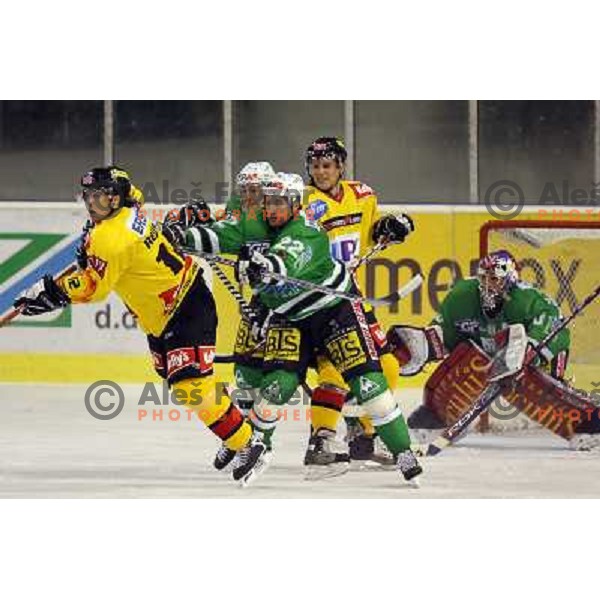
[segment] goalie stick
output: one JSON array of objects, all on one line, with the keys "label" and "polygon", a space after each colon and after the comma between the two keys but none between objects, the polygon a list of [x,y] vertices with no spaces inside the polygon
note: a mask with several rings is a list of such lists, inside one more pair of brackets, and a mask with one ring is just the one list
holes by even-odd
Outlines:
[{"label": "goalie stick", "polygon": [[[14,308],[1,317],[0,318],[0,328],[5,326],[18,316],[20,315],[23,309],[23,306],[18,308]],[[69,275],[78,269],[76,265],[71,265],[64,270],[55,277],[55,280]]]},{"label": "goalie stick", "polygon": [[[401,299],[399,293],[400,289],[409,288],[406,293],[411,293],[421,285],[424,277],[420,274],[415,275],[407,284],[395,292],[384,297],[378,298],[370,298],[338,291],[332,288],[303,280],[273,273],[269,273],[269,276],[276,281],[291,283],[312,290],[328,294],[352,301],[365,302],[375,306],[379,306],[393,304]],[[213,261],[217,263],[232,267],[236,267],[236,261],[222,257],[218,255],[200,252],[185,247],[181,249],[186,253],[203,258],[212,264]]]},{"label": "goalie stick", "polygon": [[[505,383],[509,382],[508,378],[517,374],[510,371],[506,373],[499,373],[488,379],[489,384],[479,396],[467,412],[428,445],[424,455],[429,456],[434,456],[438,454],[445,448],[454,443],[466,430],[470,424],[490,406],[497,396],[502,393]],[[521,371],[534,360],[549,343],[566,327],[590,304],[600,295],[600,285],[591,293],[575,308],[570,316],[561,320],[552,330],[535,348],[533,353],[527,358],[517,373]]]}]

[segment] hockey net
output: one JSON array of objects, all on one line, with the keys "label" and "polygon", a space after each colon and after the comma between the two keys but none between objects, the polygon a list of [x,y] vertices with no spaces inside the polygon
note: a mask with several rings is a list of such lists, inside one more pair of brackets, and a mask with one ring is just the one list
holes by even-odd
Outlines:
[{"label": "hockey net", "polygon": [[[500,249],[508,250],[518,262],[521,279],[548,293],[558,304],[563,315],[569,315],[578,303],[597,286],[600,279],[598,264],[600,257],[600,222],[582,221],[552,221],[521,220],[517,221],[491,221],[482,226],[480,233],[480,252],[481,256]],[[571,324],[571,345],[567,377],[575,387],[589,391],[594,389],[593,379],[600,380],[600,303],[593,303]],[[511,417],[507,414],[499,419],[490,414],[482,419],[481,428],[496,432],[521,430],[539,427],[522,415]],[[503,404],[498,402],[493,411],[502,417]],[[507,413],[511,412],[511,407],[506,406]]]}]

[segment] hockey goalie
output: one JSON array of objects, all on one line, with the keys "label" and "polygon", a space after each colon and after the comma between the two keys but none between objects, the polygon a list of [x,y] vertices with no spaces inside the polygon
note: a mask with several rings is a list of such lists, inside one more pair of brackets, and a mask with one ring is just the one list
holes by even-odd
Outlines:
[{"label": "hockey goalie", "polygon": [[520,280],[516,261],[509,252],[502,250],[486,255],[479,263],[476,277],[457,281],[442,303],[439,313],[430,326],[423,329],[394,325],[388,332],[388,339],[401,366],[400,375],[409,376],[419,373],[430,361],[441,361],[427,381],[422,404],[408,417],[409,428],[427,430],[447,427],[462,417],[486,387],[493,358],[502,350],[517,361],[518,378],[503,394],[503,399],[531,420],[567,440],[574,450],[590,450],[600,446],[600,423],[598,407],[590,396],[572,387],[565,379],[570,343],[570,332],[566,327],[530,361],[525,358],[549,333],[561,317],[558,305],[544,293]]}]

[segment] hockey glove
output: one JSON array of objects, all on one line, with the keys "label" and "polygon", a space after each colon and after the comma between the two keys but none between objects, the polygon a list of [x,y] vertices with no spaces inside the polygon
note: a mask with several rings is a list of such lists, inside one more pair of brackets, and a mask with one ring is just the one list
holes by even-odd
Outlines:
[{"label": "hockey glove", "polygon": [[375,243],[381,242],[392,243],[402,243],[408,235],[415,230],[414,224],[412,220],[408,215],[402,213],[398,215],[388,215],[384,216],[376,222],[373,228],[372,238]]},{"label": "hockey glove", "polygon": [[270,274],[275,272],[275,261],[255,250],[251,252],[247,246],[243,246],[239,254],[235,270],[235,275],[238,282],[243,285],[249,285],[254,287],[262,283],[266,284],[272,281]]},{"label": "hockey glove", "polygon": [[197,200],[187,204],[176,213],[169,213],[165,219],[162,226],[162,232],[170,243],[176,247],[185,245],[185,233],[187,229],[196,225],[207,225],[215,221],[211,216],[208,204],[202,200]]},{"label": "hockey glove", "polygon": [[89,238],[90,232],[94,225],[93,221],[87,220],[84,226],[80,241],[78,245],[75,250],[76,256],[76,261],[78,265],[81,270],[86,270],[88,262],[87,247],[89,243]]},{"label": "hockey glove", "polygon": [[27,316],[32,316],[41,314],[65,307],[71,302],[69,297],[55,281],[51,275],[46,275],[26,291],[14,303],[15,308],[22,308],[21,314]]},{"label": "hockey glove", "polygon": [[261,343],[265,338],[271,319],[274,314],[273,311],[259,304],[252,312],[249,325],[250,325],[250,334],[253,341],[257,344]]}]

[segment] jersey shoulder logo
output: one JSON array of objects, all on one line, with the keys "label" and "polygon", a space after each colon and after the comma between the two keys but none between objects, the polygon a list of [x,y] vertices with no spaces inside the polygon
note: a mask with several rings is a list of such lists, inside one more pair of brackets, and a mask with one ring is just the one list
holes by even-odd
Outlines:
[{"label": "jersey shoulder logo", "polygon": [[354,181],[352,182],[348,182],[349,187],[351,188],[355,195],[356,199],[361,199],[369,196],[374,195],[373,189],[368,185],[358,181]]},{"label": "jersey shoulder logo", "polygon": [[105,275],[108,262],[96,256],[92,255],[88,257],[88,265],[99,275],[100,279],[103,279]]},{"label": "jersey shoulder logo", "polygon": [[457,320],[455,325],[457,332],[467,335],[475,335],[479,333],[479,321],[475,319],[463,319],[461,320]]},{"label": "jersey shoulder logo", "polygon": [[318,200],[311,202],[307,207],[305,213],[309,221],[315,222],[321,219],[326,213],[328,209],[328,204],[323,200]]},{"label": "jersey shoulder logo", "polygon": [[136,232],[140,237],[144,236],[147,224],[147,218],[143,215],[137,210],[133,210],[129,225],[132,231]]}]

